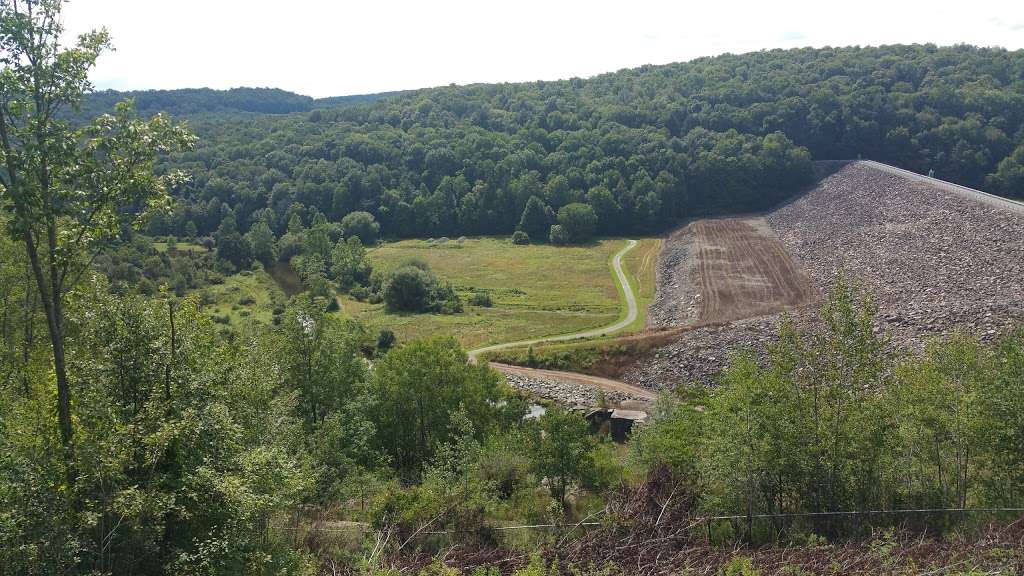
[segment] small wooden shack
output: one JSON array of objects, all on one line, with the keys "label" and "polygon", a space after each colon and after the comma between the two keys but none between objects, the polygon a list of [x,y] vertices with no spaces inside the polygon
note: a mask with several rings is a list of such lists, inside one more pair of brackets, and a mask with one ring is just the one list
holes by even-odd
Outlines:
[{"label": "small wooden shack", "polygon": [[643,424],[647,420],[648,416],[646,412],[638,410],[633,410],[606,408],[597,408],[586,413],[586,418],[590,424],[593,433],[607,432],[615,442],[622,443],[626,442],[635,427]]}]

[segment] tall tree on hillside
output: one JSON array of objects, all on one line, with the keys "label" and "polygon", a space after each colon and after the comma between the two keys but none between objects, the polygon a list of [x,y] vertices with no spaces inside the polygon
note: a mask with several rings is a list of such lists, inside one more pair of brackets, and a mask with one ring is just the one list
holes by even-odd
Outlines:
[{"label": "tall tree on hillside", "polygon": [[558,222],[568,236],[570,242],[584,242],[590,240],[596,228],[598,220],[594,210],[590,205],[581,203],[572,203],[560,208],[557,216]]},{"label": "tall tree on hillside", "polygon": [[522,231],[529,235],[530,239],[534,241],[541,241],[546,238],[549,227],[545,206],[542,200],[535,196],[531,196],[526,204],[518,225],[517,229]]},{"label": "tall tree on hillside", "polygon": [[60,39],[63,29],[60,0],[0,0],[0,119],[1,207],[11,214],[7,231],[24,244],[46,317],[52,350],[57,391],[57,413],[69,484],[75,481],[71,400],[65,356],[64,305],[66,295],[88,269],[95,255],[126,226],[141,224],[148,213],[169,203],[167,187],[181,177],[178,173],[155,177],[152,167],[157,154],[191,145],[193,138],[183,127],[174,125],[161,114],[147,121],[136,119],[131,103],[118,104],[114,114],[101,116],[85,127],[76,128],[61,118],[64,110],[77,107],[91,86],[86,75],[100,53],[110,46],[107,32],[95,31],[80,35],[73,47],[61,46]]}]

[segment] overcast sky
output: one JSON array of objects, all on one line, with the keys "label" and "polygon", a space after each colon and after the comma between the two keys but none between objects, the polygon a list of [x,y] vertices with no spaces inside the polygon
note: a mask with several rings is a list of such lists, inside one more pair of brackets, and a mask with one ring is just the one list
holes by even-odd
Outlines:
[{"label": "overcast sky", "polygon": [[921,1],[917,0],[776,1],[684,0],[670,1],[622,0],[618,2],[544,0],[470,1],[426,0],[306,1],[219,0],[72,0],[63,11],[69,33],[107,26],[117,51],[103,55],[92,77],[98,88],[133,89],[200,87],[271,86],[317,97],[367,93],[441,85],[586,77],[627,67],[683,61],[701,56],[779,48],[933,42],[942,45],[961,43],[1024,49],[1024,0]]}]

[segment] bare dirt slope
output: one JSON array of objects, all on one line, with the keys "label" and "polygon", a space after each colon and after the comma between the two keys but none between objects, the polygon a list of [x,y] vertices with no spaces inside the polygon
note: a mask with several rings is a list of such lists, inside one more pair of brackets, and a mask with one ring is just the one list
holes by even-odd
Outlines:
[{"label": "bare dirt slope", "polygon": [[813,300],[817,295],[808,280],[761,218],[725,218],[701,220],[690,225],[696,241],[697,253],[696,263],[701,297],[699,319],[703,324],[751,317],[803,305]]},{"label": "bare dirt slope", "polygon": [[[954,194],[942,184],[881,169],[867,162],[852,162],[839,168],[802,196],[766,215],[764,219],[817,291],[827,293],[839,270],[866,287],[875,297],[880,309],[880,326],[890,334],[897,346],[918,347],[931,335],[960,329],[987,338],[1024,319],[1024,215],[963,194]],[[724,326],[700,327],[680,335],[679,340],[638,361],[624,378],[627,382],[654,387],[671,387],[686,380],[710,383],[736,350],[749,348],[759,352],[775,333],[781,314],[775,313],[738,320]],[[798,324],[813,323],[814,305],[791,311]],[[679,258],[679,265],[699,268],[691,243],[687,258]],[[694,305],[685,299],[676,300],[677,308],[686,311]],[[704,311],[698,308],[689,321],[696,322]],[[669,254],[674,248],[670,237],[665,249]],[[698,276],[691,285],[702,286]],[[653,320],[671,315],[651,315]]]},{"label": "bare dirt slope", "polygon": [[700,219],[672,233],[666,242],[660,261],[658,295],[649,315],[651,326],[671,326],[715,323],[746,318],[802,306],[815,300],[818,293],[763,218],[759,217]]}]

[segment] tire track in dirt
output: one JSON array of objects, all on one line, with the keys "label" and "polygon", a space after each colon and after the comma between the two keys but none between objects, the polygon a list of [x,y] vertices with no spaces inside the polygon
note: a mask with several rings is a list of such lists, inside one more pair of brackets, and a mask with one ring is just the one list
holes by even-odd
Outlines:
[{"label": "tire track in dirt", "polygon": [[701,322],[718,322],[745,318],[794,307],[814,301],[818,297],[809,280],[800,270],[777,238],[767,232],[767,226],[758,218],[723,218],[697,221],[689,226],[689,233],[695,237],[698,247],[695,263],[691,263],[696,277],[694,284],[699,287],[701,300],[698,318]]}]

